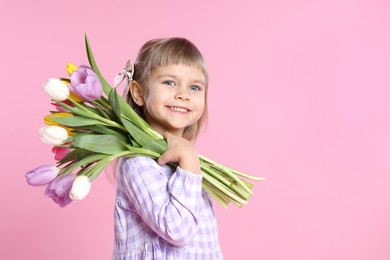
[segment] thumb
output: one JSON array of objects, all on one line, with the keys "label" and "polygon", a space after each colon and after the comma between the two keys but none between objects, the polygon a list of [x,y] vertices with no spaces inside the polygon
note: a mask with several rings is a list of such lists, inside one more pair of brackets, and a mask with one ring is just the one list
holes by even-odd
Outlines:
[{"label": "thumb", "polygon": [[[167,148],[163,154],[158,158],[157,162],[161,167],[169,162],[170,162],[169,155],[170,154],[169,151],[168,146]],[[164,138],[167,142],[167,145],[169,145],[169,144],[168,140],[171,135],[169,132],[166,132],[162,134]]]}]

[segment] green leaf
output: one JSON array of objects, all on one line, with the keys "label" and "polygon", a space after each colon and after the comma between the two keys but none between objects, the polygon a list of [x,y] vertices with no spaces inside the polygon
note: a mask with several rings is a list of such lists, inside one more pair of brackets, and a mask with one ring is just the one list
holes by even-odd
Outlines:
[{"label": "green leaf", "polygon": [[166,149],[166,141],[163,139],[156,139],[145,132],[139,128],[132,122],[126,119],[127,118],[122,118],[123,125],[124,125],[134,140],[143,148],[148,149],[155,152],[159,154],[162,154]]},{"label": "green leaf", "polygon": [[110,98],[108,99],[111,106],[111,107],[116,115],[117,117],[121,119],[121,108],[119,104],[118,94],[117,93],[115,89],[111,89],[108,97]]},{"label": "green leaf", "polygon": [[56,101],[56,103],[73,114],[76,115],[84,116],[88,117],[88,113],[78,108],[71,106],[68,105],[62,102],[58,101]]},{"label": "green leaf", "polygon": [[130,143],[130,145],[134,147],[141,148],[142,146],[135,141],[131,136],[132,135],[129,135],[130,139],[129,137]]},{"label": "green leaf", "polygon": [[126,118],[130,120],[136,125],[140,128],[145,131],[150,128],[149,124],[134,111],[132,107],[121,98],[119,100],[119,104],[121,108],[123,114]]},{"label": "green leaf", "polygon": [[159,140],[155,140],[143,146],[142,148],[146,149],[151,150],[160,154],[161,154],[165,152],[167,143],[166,142],[164,139],[157,139]]},{"label": "green leaf", "polygon": [[91,174],[90,172],[89,174],[90,176],[90,180],[93,181],[100,173],[108,164],[109,162],[103,164],[102,165],[96,166],[90,169]]},{"label": "green leaf", "polygon": [[99,111],[95,108],[91,106],[87,105],[83,102],[78,102],[73,100],[73,102],[74,102],[78,103],[76,104],[82,107],[86,110],[88,110],[93,113],[95,114],[99,114]]},{"label": "green leaf", "polygon": [[111,128],[107,126],[95,125],[91,125],[89,126],[85,126],[78,128],[79,127],[74,127],[75,130],[90,131],[92,131],[101,134],[111,135],[115,136],[121,140],[125,142],[129,142],[129,139],[127,135],[123,133],[116,131]]},{"label": "green leaf", "polygon": [[94,162],[99,161],[108,156],[104,154],[93,154],[86,157],[81,160],[77,161],[77,163],[76,163],[70,167],[65,170],[64,173],[65,174],[69,173],[76,169],[85,165],[90,164]]},{"label": "green leaf", "polygon": [[75,149],[78,151],[76,155],[76,161],[79,161],[91,155],[92,154],[93,154],[92,152],[84,149]]},{"label": "green leaf", "polygon": [[132,122],[126,119],[127,118],[122,118],[122,122],[134,140],[142,146],[149,144],[150,142],[154,141],[154,138],[153,138],[139,128]]},{"label": "green leaf", "polygon": [[135,147],[130,146],[128,147],[131,154],[131,156],[129,155],[125,155],[128,157],[141,156],[146,156],[155,159],[159,158],[162,155],[160,154],[155,152],[147,149]]},{"label": "green leaf", "polygon": [[74,116],[60,117],[52,116],[51,119],[57,122],[66,126],[73,127],[83,126],[94,125],[109,125],[99,120],[87,117],[81,116]]},{"label": "green leaf", "polygon": [[85,149],[94,152],[106,154],[114,154],[128,150],[128,149],[125,143],[115,136],[111,135],[83,135],[79,136],[75,136],[73,146]]},{"label": "green leaf", "polygon": [[108,102],[105,97],[101,96],[100,98],[94,101],[90,102],[90,104],[94,106],[97,111],[99,111],[100,116],[104,117],[111,120],[116,121],[118,120],[118,118],[114,113]]},{"label": "green leaf", "polygon": [[85,36],[85,41],[87,53],[88,58],[90,65],[99,78],[102,84],[104,92],[108,96],[110,91],[112,88],[104,78],[98,68],[93,55],[88,39],[86,34]]}]

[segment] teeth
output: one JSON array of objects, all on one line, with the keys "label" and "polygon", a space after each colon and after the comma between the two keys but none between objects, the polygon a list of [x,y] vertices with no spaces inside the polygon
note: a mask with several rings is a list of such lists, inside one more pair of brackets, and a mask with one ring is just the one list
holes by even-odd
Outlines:
[{"label": "teeth", "polygon": [[168,107],[172,110],[178,112],[188,112],[188,110],[183,108],[175,107]]}]

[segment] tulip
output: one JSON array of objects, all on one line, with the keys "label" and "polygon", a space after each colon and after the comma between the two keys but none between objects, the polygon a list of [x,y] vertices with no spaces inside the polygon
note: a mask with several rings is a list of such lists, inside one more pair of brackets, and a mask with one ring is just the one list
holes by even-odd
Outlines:
[{"label": "tulip", "polygon": [[39,186],[47,184],[54,180],[57,176],[59,172],[59,170],[56,166],[50,165],[43,165],[41,166],[29,171],[25,174],[27,183],[30,185],[35,186]]},{"label": "tulip", "polygon": [[56,203],[61,207],[65,207],[67,205],[72,202],[72,200],[69,195],[69,192],[72,186],[73,181],[75,176],[74,174],[68,174],[64,176],[60,176],[53,180],[47,187],[45,191],[45,196],[52,198],[52,200]]},{"label": "tulip", "polygon": [[60,125],[60,124],[51,118],[56,117],[68,117],[73,116],[73,114],[66,112],[60,112],[56,113],[50,114],[46,116],[45,115],[44,122],[48,125]]},{"label": "tulip", "polygon": [[81,102],[85,101],[84,100],[84,99],[80,97],[75,93],[71,91],[70,94],[70,98],[75,101],[80,103]]},{"label": "tulip", "polygon": [[[71,91],[70,90],[70,94],[69,97],[73,100],[77,102],[83,102],[84,100],[78,96],[78,95]],[[69,79],[61,79],[62,82],[69,87],[70,81]],[[77,70],[77,67],[76,68]]]},{"label": "tulip", "polygon": [[41,128],[40,127],[39,131],[41,135],[41,139],[44,143],[54,145],[58,145],[63,144],[66,139],[68,139],[68,133],[66,129],[62,127],[58,126],[46,126]]},{"label": "tulip", "polygon": [[69,98],[70,92],[70,91],[67,85],[60,80],[55,78],[49,78],[45,84],[44,87],[44,91],[54,100],[59,101],[63,101]]},{"label": "tulip", "polygon": [[71,150],[72,152],[72,149],[68,148],[58,147],[54,147],[53,146],[52,151],[55,155],[55,158],[54,159],[58,161],[62,160]]},{"label": "tulip", "polygon": [[[69,111],[58,104],[54,102],[50,103],[55,107],[57,111],[62,112],[67,112]],[[72,101],[66,100],[61,102],[69,106],[74,107],[74,105],[70,102]]]},{"label": "tulip", "polygon": [[78,69],[79,68],[75,65],[70,63],[68,63],[66,69],[67,72],[70,77],[72,73]]},{"label": "tulip", "polygon": [[76,134],[72,132],[73,129],[69,127],[63,125],[59,123],[54,120],[53,121],[53,117],[68,117],[73,116],[73,114],[66,112],[58,112],[60,113],[56,113],[50,114],[44,117],[44,121],[47,125],[54,126],[59,126],[67,130],[69,136],[73,136]]},{"label": "tulip", "polygon": [[101,97],[103,92],[102,85],[98,77],[95,73],[89,66],[81,65],[77,70],[72,73],[70,77],[71,83],[71,91],[78,95],[81,98],[85,100],[90,102],[95,100]]},{"label": "tulip", "polygon": [[91,188],[91,183],[88,177],[84,175],[77,176],[73,183],[70,193],[70,195],[71,199],[76,200],[81,200],[85,198],[89,192]]}]

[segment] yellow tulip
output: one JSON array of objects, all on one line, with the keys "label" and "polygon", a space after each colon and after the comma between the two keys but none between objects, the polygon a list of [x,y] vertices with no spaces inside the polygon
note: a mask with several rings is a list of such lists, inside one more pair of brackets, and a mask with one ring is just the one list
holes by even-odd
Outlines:
[{"label": "yellow tulip", "polygon": [[64,124],[61,124],[52,119],[52,117],[66,117],[73,116],[73,114],[65,112],[60,112],[58,113],[50,114],[44,117],[44,121],[47,125],[52,126],[59,126],[65,128],[67,131],[69,136],[73,136],[76,134],[72,132],[73,129],[63,125]]},{"label": "yellow tulip", "polygon": [[[79,102],[79,103],[84,101],[83,99],[76,94],[74,92],[70,91],[70,98],[77,102]],[[62,82],[67,85],[70,84],[70,80],[68,79],[61,79]]]},{"label": "yellow tulip", "polygon": [[65,78],[61,78],[61,81],[66,85],[70,84],[70,79]]},{"label": "yellow tulip", "polygon": [[79,68],[75,65],[70,63],[68,63],[67,66],[66,70],[69,76],[75,71]]},{"label": "yellow tulip", "polygon": [[84,99],[83,99],[76,94],[74,92],[70,91],[70,98],[77,102],[79,102],[79,103],[84,101]]}]

